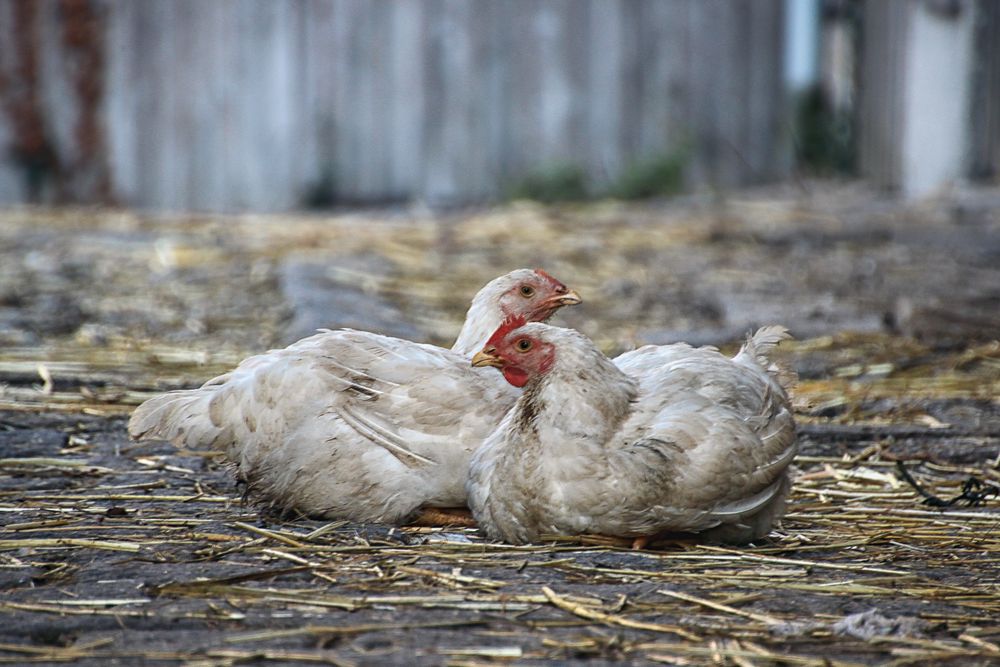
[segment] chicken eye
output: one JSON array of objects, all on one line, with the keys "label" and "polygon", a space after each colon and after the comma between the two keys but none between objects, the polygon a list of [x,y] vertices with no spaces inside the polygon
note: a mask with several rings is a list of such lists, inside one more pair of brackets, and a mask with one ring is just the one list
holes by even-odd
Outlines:
[{"label": "chicken eye", "polygon": [[520,293],[523,297],[528,298],[532,297],[535,293],[535,289],[529,285],[522,285],[520,288]]},{"label": "chicken eye", "polygon": [[532,344],[530,340],[526,339],[521,339],[516,343],[516,347],[518,351],[525,352],[531,349]]}]

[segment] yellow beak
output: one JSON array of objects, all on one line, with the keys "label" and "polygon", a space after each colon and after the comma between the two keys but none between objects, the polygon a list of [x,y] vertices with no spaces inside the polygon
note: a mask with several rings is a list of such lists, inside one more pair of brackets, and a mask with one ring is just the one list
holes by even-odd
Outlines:
[{"label": "yellow beak", "polygon": [[552,300],[560,306],[567,306],[580,304],[582,301],[581,297],[573,290],[566,293],[553,298]]},{"label": "yellow beak", "polygon": [[474,367],[483,367],[485,366],[502,367],[504,364],[503,360],[495,354],[495,349],[491,348],[488,350],[485,349],[475,354],[472,359],[470,364]]}]

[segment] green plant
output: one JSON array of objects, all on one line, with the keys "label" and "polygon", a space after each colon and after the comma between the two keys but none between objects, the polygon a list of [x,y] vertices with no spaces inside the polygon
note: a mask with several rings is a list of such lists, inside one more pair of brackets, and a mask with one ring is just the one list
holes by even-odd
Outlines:
[{"label": "green plant", "polygon": [[838,173],[853,173],[856,159],[853,117],[849,111],[834,109],[821,87],[817,85],[801,93],[795,102],[796,156],[798,164],[813,172],[821,174]]},{"label": "green plant", "polygon": [[668,196],[676,194],[683,189],[685,172],[688,161],[688,152],[685,148],[667,153],[663,153],[634,163],[625,168],[617,180],[609,190],[609,195],[622,199],[638,199],[659,196]]},{"label": "green plant", "polygon": [[319,177],[307,185],[302,197],[302,203],[306,209],[318,210],[329,209],[335,205],[337,200],[336,191],[336,179],[332,162],[322,164]]},{"label": "green plant", "polygon": [[566,201],[582,200],[587,198],[588,194],[585,174],[582,168],[572,164],[562,163],[540,168],[530,172],[519,181],[509,188],[509,196],[513,199],[529,199],[547,203]]}]

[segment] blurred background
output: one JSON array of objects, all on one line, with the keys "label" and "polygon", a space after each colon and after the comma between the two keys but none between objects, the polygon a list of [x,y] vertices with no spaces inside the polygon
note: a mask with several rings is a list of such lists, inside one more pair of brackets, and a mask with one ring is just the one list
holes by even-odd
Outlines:
[{"label": "blurred background", "polygon": [[856,175],[909,196],[925,196],[959,180],[994,182],[1000,155],[1000,7],[991,0],[513,0],[508,2],[323,0],[130,2],[111,0],[5,0],[0,5],[0,203],[105,204],[169,211],[281,211],[420,200],[435,204],[468,204],[520,196],[567,198],[671,194],[704,185],[725,188],[785,180],[804,171]]},{"label": "blurred background", "polygon": [[321,326],[351,326],[445,344],[457,331],[469,299],[486,280],[518,266],[542,266],[583,293],[587,303],[558,320],[583,329],[611,353],[644,342],[732,343],[753,326],[778,321],[827,350],[869,335],[866,351],[814,371],[865,374],[855,363],[903,341],[915,358],[932,349],[993,356],[1000,320],[1000,6],[995,0],[408,0],[390,3],[360,0],[0,0],[0,343],[11,386],[37,380],[34,361],[114,365],[155,363],[163,385],[164,364],[226,364],[262,347],[287,344]]},{"label": "blurred background", "polygon": [[[0,614],[0,664],[243,664],[627,664],[1000,665],[1000,542],[996,492],[1000,468],[1000,0],[0,0]],[[166,390],[197,386],[254,354],[292,343],[322,327],[352,327],[450,347],[474,294],[490,279],[520,267],[543,268],[579,292],[584,303],[557,312],[552,323],[578,328],[610,356],[646,343],[710,344],[731,353],[754,327],[782,323],[796,336],[774,355],[800,375],[792,396],[800,447],[790,510],[782,530],[748,554],[692,545],[656,556],[571,546],[502,552],[463,537],[295,520],[250,511],[207,442],[199,451],[127,439],[126,420],[137,404]],[[944,505],[927,506],[901,475],[907,470]]]}]

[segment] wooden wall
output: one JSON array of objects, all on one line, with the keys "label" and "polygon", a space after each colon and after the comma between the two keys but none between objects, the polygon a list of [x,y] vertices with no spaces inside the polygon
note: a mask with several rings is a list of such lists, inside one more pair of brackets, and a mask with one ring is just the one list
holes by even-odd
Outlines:
[{"label": "wooden wall", "polygon": [[902,177],[902,149],[904,129],[900,121],[906,108],[902,73],[906,64],[907,35],[909,27],[908,0],[888,0],[884,2],[870,2],[863,5],[863,22],[864,56],[861,61],[858,136],[858,153],[861,172],[875,185],[884,189],[899,188]]},{"label": "wooden wall", "polygon": [[956,2],[901,0],[882,0],[863,3],[863,40],[858,117],[860,166],[862,175],[878,186],[915,198],[938,195],[951,186],[970,180],[998,185],[1000,170],[1000,4],[995,0],[960,0]]},{"label": "wooden wall", "polygon": [[[88,153],[91,171],[108,171],[113,197],[122,204],[159,209],[234,210],[283,210],[299,207],[313,194],[327,189],[340,201],[371,202],[415,199],[464,203],[494,197],[527,172],[560,162],[581,165],[596,184],[607,183],[640,158],[690,148],[689,180],[723,186],[777,179],[787,174],[789,133],[782,82],[783,0],[298,0],[90,0],[102,37],[99,114],[104,132],[99,150]],[[55,0],[6,0],[0,7],[0,69],[17,74],[19,51],[11,35],[19,29],[11,6],[24,1],[37,7],[39,67],[40,112],[63,167],[60,180],[73,180],[68,165],[83,169],[87,160],[72,160],[80,102],[72,87],[74,52],[67,53],[66,3]],[[0,157],[0,202],[24,201],[23,166],[6,153]],[[83,200],[99,198],[90,180],[72,187],[46,188],[44,197]],[[0,142],[13,136],[9,119],[0,109]]]},{"label": "wooden wall", "polygon": [[1000,185],[1000,4],[992,0],[978,0],[975,30],[975,61],[972,84],[970,154],[970,177]]}]

